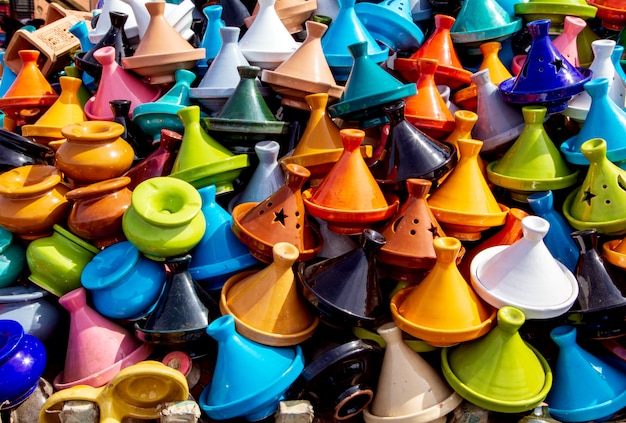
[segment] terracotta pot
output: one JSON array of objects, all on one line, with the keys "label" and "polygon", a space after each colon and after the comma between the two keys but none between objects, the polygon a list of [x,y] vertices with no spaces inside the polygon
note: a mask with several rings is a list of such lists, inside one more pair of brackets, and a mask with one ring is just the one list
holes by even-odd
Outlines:
[{"label": "terracotta pot", "polygon": [[67,199],[74,202],[67,222],[69,230],[76,235],[92,242],[99,248],[105,247],[121,241],[125,239],[122,228],[122,218],[125,211],[130,206],[132,193],[127,187],[131,181],[129,177],[122,176],[117,178],[109,179],[69,191],[66,195]]},{"label": "terracotta pot", "polygon": [[45,165],[27,165],[10,170],[0,175],[0,226],[26,239],[33,239],[42,237],[50,234],[53,225],[65,219],[70,209],[70,204],[65,197],[65,193],[70,189],[62,183],[62,173],[53,166]]},{"label": "terracotta pot", "polygon": [[56,166],[64,172],[67,178],[77,185],[89,184],[120,176],[132,166],[134,155],[133,147],[121,137],[125,129],[120,123],[104,121],[89,121],[66,125],[61,131],[67,141],[62,143],[56,151]]}]

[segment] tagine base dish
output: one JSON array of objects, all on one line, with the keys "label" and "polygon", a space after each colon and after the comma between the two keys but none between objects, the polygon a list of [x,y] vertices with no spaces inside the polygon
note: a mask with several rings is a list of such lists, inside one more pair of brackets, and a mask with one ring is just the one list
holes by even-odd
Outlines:
[{"label": "tagine base dish", "polygon": [[446,416],[454,410],[464,399],[454,391],[450,396],[438,404],[432,406],[415,413],[403,416],[383,417],[374,415],[367,409],[363,409],[363,418],[366,423],[420,423],[445,422]]},{"label": "tagine base dish", "polygon": [[471,85],[456,91],[453,95],[452,100],[459,108],[472,111],[476,111],[477,107],[478,89],[476,85]]},{"label": "tagine base dish", "polygon": [[289,134],[290,128],[289,122],[277,121],[267,121],[263,122],[255,121],[232,119],[228,119],[213,117],[209,117],[202,120],[208,133],[216,138],[226,147],[230,150],[236,153],[254,153],[254,145],[258,142]]},{"label": "tagine base dish", "polygon": [[28,118],[34,121],[50,107],[57,100],[57,96],[41,96],[29,97],[16,96],[12,97],[8,97],[0,98],[0,110],[6,115],[15,120],[20,120],[25,113],[27,113]]},{"label": "tagine base dish", "polygon": [[235,155],[217,162],[212,163],[195,167],[171,174],[169,176],[186,181],[196,188],[201,188],[205,186],[212,185],[216,185],[216,194],[226,193],[234,190],[233,182],[240,174],[243,168],[247,167],[249,163],[247,155]]},{"label": "tagine base dish", "polygon": [[197,61],[205,58],[205,50],[202,48],[172,53],[158,54],[154,54],[126,57],[122,59],[123,64],[125,69],[131,70],[135,73],[146,78],[150,84],[163,84],[175,82],[175,71],[181,69],[189,70],[194,68]]},{"label": "tagine base dish", "polygon": [[384,106],[403,99],[415,93],[415,86],[410,84],[406,84],[398,87],[398,88],[374,95],[351,99],[328,106],[329,115],[334,118],[340,118],[345,121],[358,121],[360,127],[365,128],[379,125],[388,122],[384,110]]},{"label": "tagine base dish", "polygon": [[490,162],[487,167],[488,180],[493,184],[511,191],[512,199],[523,199],[534,192],[543,191],[552,191],[567,188],[575,184],[579,174],[579,170],[576,170],[572,173],[565,176],[548,179],[526,178],[519,178],[500,174],[492,171],[497,162]]},{"label": "tagine base dish", "polygon": [[319,323],[319,319],[314,317],[312,324],[305,329],[295,333],[285,334],[264,331],[256,328],[241,320],[236,314],[232,313],[228,304],[229,292],[232,287],[240,281],[258,272],[257,270],[245,271],[231,277],[222,289],[222,294],[220,297],[220,309],[223,314],[229,314],[233,316],[238,333],[253,341],[266,345],[281,347],[293,346],[306,340],[312,336]]},{"label": "tagine base dish", "polygon": [[582,221],[572,217],[569,211],[578,191],[574,189],[566,198],[563,204],[562,213],[571,226],[578,230],[595,229],[601,234],[611,236],[626,235],[626,217],[609,221],[596,222],[590,221]]},{"label": "tagine base dish", "polygon": [[214,286],[210,283],[207,284],[205,281],[215,278],[220,278],[224,276],[239,272],[243,269],[246,269],[257,264],[259,262],[250,254],[244,254],[244,255],[215,263],[202,266],[190,267],[189,271],[193,278],[206,288],[209,290],[220,289],[223,283],[218,286]]},{"label": "tagine base dish", "polygon": [[[577,149],[574,145],[578,144],[578,138],[576,135],[569,138],[560,145],[560,150],[567,162],[576,165],[585,166],[589,166],[589,160],[584,155],[578,147]],[[626,160],[626,147],[622,147],[622,148],[607,150],[606,157],[610,162],[620,165],[622,161]]]},{"label": "tagine base dish", "polygon": [[155,102],[153,103],[145,103],[138,106],[133,110],[133,116],[132,120],[140,127],[142,131],[149,135],[154,139],[160,136],[161,129],[166,128],[178,133],[184,133],[184,126],[176,112],[186,106]]},{"label": "tagine base dish", "polygon": [[[617,397],[603,403],[583,408],[562,410],[549,407],[550,414],[556,419],[563,419],[569,421],[588,421],[592,420],[599,421],[604,421],[608,419],[623,408],[626,404],[626,392],[621,392]],[[602,415],[602,418],[597,417]]]},{"label": "tagine base dish", "polygon": [[433,119],[423,116],[413,115],[405,113],[405,119],[420,130],[430,136],[436,139],[441,139],[446,137],[454,130],[455,124],[454,120],[441,120]]},{"label": "tagine base dish", "polygon": [[517,301],[513,298],[504,298],[495,293],[483,284],[478,274],[478,270],[495,255],[508,247],[507,245],[501,245],[492,247],[477,254],[472,261],[470,267],[470,273],[471,285],[479,296],[486,302],[496,308],[500,308],[504,306],[512,306],[522,310],[527,320],[536,319],[548,319],[560,316],[566,313],[571,307],[578,296],[578,283],[576,278],[566,266],[556,260],[556,263],[563,273],[563,277],[567,279],[571,288],[569,296],[561,303],[546,305],[524,303]]},{"label": "tagine base dish", "polygon": [[520,399],[513,401],[506,401],[488,397],[472,389],[465,384],[455,375],[450,367],[448,360],[448,349],[442,350],[442,368],[445,378],[452,388],[464,398],[474,404],[487,410],[505,413],[519,413],[528,411],[533,409],[540,405],[545,399],[552,386],[552,372],[545,358],[530,344],[526,344],[535,354],[542,366],[545,376],[544,386],[537,394],[532,397]]},{"label": "tagine base dish", "polygon": [[309,111],[310,107],[303,98],[310,94],[323,93],[327,93],[329,97],[328,102],[337,101],[341,96],[343,92],[343,87],[319,81],[312,81],[294,76],[277,73],[273,71],[264,70],[260,79],[269,85],[272,90],[281,96],[281,104],[303,110]]},{"label": "tagine base dish", "polygon": [[378,4],[366,2],[360,2],[355,5],[354,9],[359,19],[377,41],[381,42],[394,51],[400,50],[405,51],[417,50],[424,43],[424,35],[420,28],[415,23],[408,19],[399,19],[398,13]]},{"label": "tagine base dish", "polygon": [[[424,277],[432,268],[436,262],[436,257],[416,257],[412,255],[395,251],[391,251],[383,248],[377,252],[377,258],[378,262],[385,271],[386,274],[393,279],[406,282],[420,282]],[[465,247],[462,245],[455,262],[459,265],[466,251]]]},{"label": "tagine base dish", "polygon": [[[471,81],[470,77],[473,72],[460,68],[456,68],[442,64],[438,64],[434,77],[436,85],[447,85],[451,90],[455,90],[465,85],[469,85]],[[407,58],[397,58],[394,62],[394,69],[401,74],[406,81],[413,82],[417,82],[420,75],[417,69],[416,60]]]},{"label": "tagine base dish", "polygon": [[[280,159],[281,165],[285,166],[289,164],[297,164],[307,168],[311,174],[308,181],[311,186],[319,185],[321,181],[328,173],[339,159],[343,152],[343,148],[331,149],[298,155],[286,156]],[[368,159],[372,157],[374,148],[370,145],[362,145],[359,147],[363,158]]]},{"label": "tagine base dish", "polygon": [[583,4],[572,4],[572,2],[552,1],[543,1],[539,2],[521,2],[514,5],[515,14],[523,17],[527,22],[545,19],[551,19],[550,29],[555,32],[558,28],[562,29],[564,25],[564,20],[567,15],[578,17],[586,20],[596,16],[597,9],[591,5]]},{"label": "tagine base dish", "polygon": [[465,49],[473,49],[475,54],[479,54],[480,52],[479,48],[481,44],[491,41],[496,41],[500,42],[509,38],[515,33],[519,31],[522,27],[522,19],[517,17],[504,26],[496,27],[480,30],[461,32],[451,32],[450,35],[454,45],[462,46]]},{"label": "tagine base dish", "polygon": [[149,330],[141,327],[141,322],[136,322],[134,325],[135,336],[140,340],[148,345],[163,346],[175,346],[179,347],[186,346],[198,346],[198,349],[206,349],[206,344],[209,337],[206,333],[206,327],[181,329],[175,330]]},{"label": "tagine base dish", "polygon": [[569,100],[576,94],[583,90],[583,85],[591,79],[591,70],[587,68],[578,68],[577,69],[585,78],[577,83],[554,89],[549,91],[537,92],[512,92],[517,77],[510,78],[501,82],[499,86],[499,91],[505,101],[512,104],[523,105],[536,104],[545,106],[547,110],[547,114],[559,113],[563,111],[567,108]]},{"label": "tagine base dish", "polygon": [[499,203],[501,213],[483,214],[475,214],[452,210],[441,209],[433,206],[429,206],[438,221],[444,228],[447,235],[466,241],[478,241],[481,237],[481,233],[493,227],[504,225],[509,208]]},{"label": "tagine base dish", "polygon": [[43,145],[48,145],[50,141],[61,140],[65,138],[61,132],[62,126],[40,125],[34,124],[36,125],[26,125],[22,126],[22,130],[21,135],[33,141]]},{"label": "tagine base dish", "polygon": [[390,305],[391,312],[394,321],[399,328],[417,338],[421,339],[430,344],[436,347],[446,347],[477,338],[489,332],[495,323],[497,310],[493,310],[490,316],[483,321],[478,325],[461,329],[443,329],[418,325],[410,321],[400,314],[399,310],[406,299],[415,286],[410,286],[403,289],[393,296]]},{"label": "tagine base dish", "polygon": [[346,235],[360,234],[365,229],[369,228],[373,224],[390,218],[397,210],[399,206],[399,199],[396,195],[390,194],[385,194],[388,206],[383,208],[367,210],[348,210],[334,209],[316,204],[311,201],[314,189],[310,188],[302,192],[302,197],[306,210],[313,216],[322,219],[328,223],[328,228],[334,232]]},{"label": "tagine base dish", "polygon": [[[233,221],[232,229],[236,236],[249,248],[251,255],[261,262],[268,263],[273,263],[273,244],[270,244],[259,238],[255,234],[251,233],[244,227],[240,225],[241,218],[259,203],[253,202],[238,204],[239,213],[232,215]],[[298,261],[306,261],[314,258],[321,249],[323,245],[323,241],[320,233],[315,225],[310,225],[314,240],[312,241],[313,246],[302,251],[299,251]]]},{"label": "tagine base dish", "polygon": [[[414,351],[420,353],[435,351],[439,349],[439,348],[427,343],[423,340],[417,339],[405,332],[402,332],[403,342]],[[364,340],[370,340],[375,342],[382,348],[386,348],[386,343],[380,334],[374,331],[363,327],[352,327],[352,333],[358,338]]]},{"label": "tagine base dish", "polygon": [[603,251],[602,252],[603,257],[612,264],[621,268],[626,269],[626,255],[616,251],[617,246],[618,246],[622,240],[616,239],[614,240],[610,240],[605,242],[602,247]]},{"label": "tagine base dish", "polygon": [[626,10],[622,9],[613,8],[603,5],[598,4],[594,1],[589,0],[590,5],[597,7],[596,19],[600,19],[603,27],[612,31],[619,31],[623,28],[626,23]]},{"label": "tagine base dish", "polygon": [[63,371],[55,377],[53,383],[54,387],[58,390],[66,389],[78,385],[88,385],[94,387],[100,387],[109,383],[119,371],[129,366],[147,359],[153,351],[153,347],[148,344],[142,344],[141,346],[125,357],[100,371],[79,380],[67,382],[64,381],[64,373]]}]

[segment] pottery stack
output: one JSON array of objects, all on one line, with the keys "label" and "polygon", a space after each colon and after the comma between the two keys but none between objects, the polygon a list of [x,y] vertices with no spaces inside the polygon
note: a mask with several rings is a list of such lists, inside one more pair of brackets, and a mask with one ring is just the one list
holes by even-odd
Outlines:
[{"label": "pottery stack", "polygon": [[[626,258],[626,137],[623,6],[619,0],[437,1],[263,0],[251,5],[237,0],[199,7],[190,1],[102,0],[96,17],[51,5],[42,28],[21,28],[7,40],[0,91],[0,412],[2,422],[61,421],[74,412],[90,423],[97,408],[102,422],[167,420],[166,412],[180,406],[187,421],[295,419],[301,417],[321,422],[422,423],[485,419],[498,423],[532,420],[574,422],[619,420],[626,409]],[[70,20],[73,28],[49,35]],[[28,357],[28,366],[17,366],[20,356]]]}]

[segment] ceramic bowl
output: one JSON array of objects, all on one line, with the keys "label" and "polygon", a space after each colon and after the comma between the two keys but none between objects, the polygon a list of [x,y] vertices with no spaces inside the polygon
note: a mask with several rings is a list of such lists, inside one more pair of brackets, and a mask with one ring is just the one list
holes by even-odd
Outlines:
[{"label": "ceramic bowl", "polygon": [[26,286],[18,285],[0,288],[0,320],[14,320],[21,324],[25,332],[38,338],[43,341],[48,340],[55,332],[58,326],[60,318],[60,313],[58,307],[48,300],[48,292],[31,285]]},{"label": "ceramic bowl", "polygon": [[504,225],[509,208],[504,205],[499,203],[501,213],[483,214],[484,215],[451,210],[442,209],[431,206],[430,207],[439,223],[444,227],[447,235],[455,237],[461,240],[479,240],[481,237],[481,232],[485,231],[493,227]]},{"label": "ceramic bowl", "polygon": [[155,304],[163,288],[166,277],[166,272],[163,264],[148,259],[140,254],[139,250],[126,240],[109,246],[95,256],[85,267],[81,275],[81,284],[90,292],[92,301],[95,309],[105,316],[114,319],[134,319],[147,313]]},{"label": "ceramic bowl", "polygon": [[2,410],[12,408],[22,403],[36,388],[46,366],[46,349],[40,340],[33,335],[25,334],[22,326],[14,320],[0,320],[0,399],[2,399]]}]

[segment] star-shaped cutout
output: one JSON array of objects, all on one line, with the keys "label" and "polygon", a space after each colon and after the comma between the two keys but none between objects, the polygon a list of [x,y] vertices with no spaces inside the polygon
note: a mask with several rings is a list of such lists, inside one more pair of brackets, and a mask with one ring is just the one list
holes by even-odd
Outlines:
[{"label": "star-shaped cutout", "polygon": [[557,72],[558,72],[564,67],[563,60],[558,58],[553,61],[549,63],[554,66],[555,66]]},{"label": "star-shaped cutout", "polygon": [[284,228],[285,224],[285,220],[288,216],[284,214],[284,209],[281,208],[279,212],[274,212],[274,218],[273,222],[280,222]]},{"label": "star-shaped cutout", "polygon": [[589,205],[591,205],[591,199],[597,195],[592,193],[591,192],[589,188],[585,191],[584,190],[584,195],[582,201],[588,202],[586,203]]},{"label": "star-shaped cutout", "polygon": [[431,227],[427,230],[429,231],[433,234],[433,238],[439,237],[440,236],[438,232],[438,227],[437,227],[431,223]]}]

